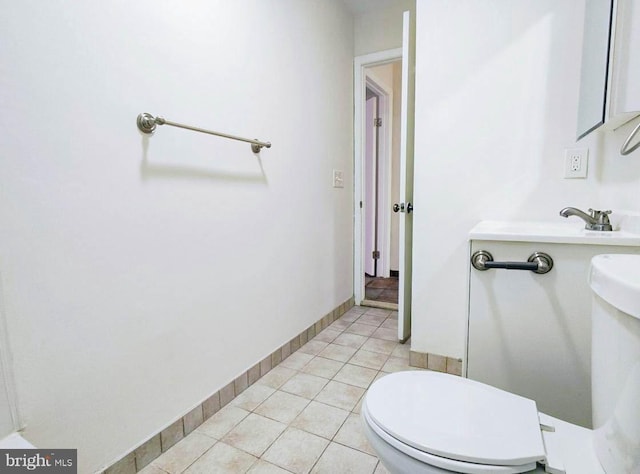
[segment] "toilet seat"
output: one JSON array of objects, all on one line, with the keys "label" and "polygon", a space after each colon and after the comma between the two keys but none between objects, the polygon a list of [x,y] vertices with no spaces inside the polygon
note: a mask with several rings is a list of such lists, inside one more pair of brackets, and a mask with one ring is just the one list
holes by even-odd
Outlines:
[{"label": "toilet seat", "polygon": [[389,444],[408,455],[423,462],[456,472],[477,473],[519,473],[534,470],[537,462],[545,463],[546,455],[536,405],[533,401],[472,380],[434,372],[412,371],[390,374],[376,381],[370,388],[363,404],[363,416],[372,429]]}]

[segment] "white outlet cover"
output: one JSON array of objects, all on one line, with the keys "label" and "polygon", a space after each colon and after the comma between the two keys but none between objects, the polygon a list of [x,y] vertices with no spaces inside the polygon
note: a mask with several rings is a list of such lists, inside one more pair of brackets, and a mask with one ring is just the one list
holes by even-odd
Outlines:
[{"label": "white outlet cover", "polygon": [[[564,172],[564,179],[586,178],[588,174],[588,148],[565,149]],[[578,169],[574,169],[577,161],[579,164]]]}]

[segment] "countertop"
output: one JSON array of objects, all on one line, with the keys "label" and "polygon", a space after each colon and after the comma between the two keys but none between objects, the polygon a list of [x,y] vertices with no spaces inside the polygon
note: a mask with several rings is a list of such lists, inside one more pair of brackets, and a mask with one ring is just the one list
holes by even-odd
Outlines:
[{"label": "countertop", "polygon": [[578,222],[545,222],[523,221],[481,221],[469,231],[469,240],[490,241],[546,242],[551,243],[574,244],[603,245],[640,246],[640,233],[626,231],[622,229],[606,232],[585,230],[584,225]]}]

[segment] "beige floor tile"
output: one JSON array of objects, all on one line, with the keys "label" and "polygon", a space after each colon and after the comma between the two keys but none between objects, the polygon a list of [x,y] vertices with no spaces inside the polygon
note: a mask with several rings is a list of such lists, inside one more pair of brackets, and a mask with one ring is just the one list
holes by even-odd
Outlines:
[{"label": "beige floor tile", "polygon": [[222,442],[218,442],[186,470],[184,474],[201,474],[224,473],[244,473],[248,471],[258,459],[251,455]]},{"label": "beige floor tile", "polygon": [[351,411],[353,412],[351,413],[360,414],[361,412],[362,404],[366,395],[366,392],[360,399],[356,405]]},{"label": "beige floor tile", "polygon": [[337,432],[349,415],[348,411],[321,403],[312,401],[298,416],[290,425],[291,426],[316,435],[321,436],[330,440]]},{"label": "beige floor tile", "polygon": [[365,314],[369,316],[379,316],[385,318],[389,317],[392,312],[392,310],[385,309],[379,308],[371,308],[367,310]]},{"label": "beige floor tile", "polygon": [[337,381],[367,389],[379,371],[372,369],[349,364],[344,365],[334,378]]},{"label": "beige floor tile", "polygon": [[369,368],[379,370],[383,367],[389,356],[383,353],[375,352],[368,351],[361,349],[353,355],[349,362],[351,364]]},{"label": "beige floor tile", "polygon": [[281,362],[280,366],[290,368],[296,370],[301,370],[314,356],[310,354],[297,351],[291,355]]},{"label": "beige floor tile", "polygon": [[376,330],[376,326],[365,324],[355,322],[344,331],[347,333],[351,333],[360,335],[365,336],[371,336]]},{"label": "beige floor tile", "polygon": [[331,324],[328,328],[339,331],[344,331],[351,323],[352,322],[343,319],[339,319]]},{"label": "beige floor tile", "polygon": [[316,397],[316,401],[330,405],[339,408],[350,411],[354,408],[365,390],[362,388],[335,381],[330,381]]},{"label": "beige floor tile", "polygon": [[398,317],[398,312],[396,311],[392,311],[389,316],[390,319],[396,319],[397,321]]},{"label": "beige floor tile", "polygon": [[358,314],[362,314],[368,310],[369,308],[370,307],[354,305],[356,306],[351,307],[345,314],[353,313]]},{"label": "beige floor tile", "polygon": [[370,445],[364,433],[361,420],[359,414],[351,414],[342,426],[334,438],[333,441],[369,454],[376,456],[376,453]]},{"label": "beige floor tile", "polygon": [[272,388],[277,389],[281,386],[294,375],[298,372],[297,371],[286,367],[279,366],[272,369],[266,374],[257,381],[256,384],[266,385]]},{"label": "beige floor tile", "polygon": [[271,463],[298,474],[307,473],[317,461],[329,443],[329,441],[321,437],[293,428],[288,428],[264,454],[263,459]]},{"label": "beige floor tile", "polygon": [[392,329],[397,331],[398,327],[398,323],[397,319],[394,319],[388,318],[382,323],[381,328]]},{"label": "beige floor tile", "polygon": [[418,370],[417,368],[409,366],[409,360],[404,358],[390,356],[384,366],[380,369],[384,372],[390,373],[394,372],[412,370]]},{"label": "beige floor tile", "polygon": [[320,353],[324,349],[327,347],[328,343],[323,341],[317,340],[315,338],[305,344],[300,348],[298,352],[301,352],[307,354],[316,355]]},{"label": "beige floor tile", "polygon": [[314,337],[313,341],[319,341],[323,342],[330,343],[338,336],[342,333],[341,332],[333,329],[327,328]]},{"label": "beige floor tile", "polygon": [[161,469],[157,467],[152,464],[150,464],[141,470],[137,472],[139,473],[137,474],[167,474],[167,471]]},{"label": "beige floor tile", "polygon": [[321,357],[316,357],[303,368],[301,372],[307,373],[328,379],[332,379],[344,364],[345,363]]},{"label": "beige floor tile", "polygon": [[307,406],[309,400],[295,395],[280,391],[277,391],[258,407],[254,412],[261,415],[283,423],[289,423],[294,420],[299,413]]},{"label": "beige floor tile", "polygon": [[355,321],[357,322],[355,323],[361,324],[365,324],[372,325],[378,327],[385,321],[386,317],[382,316],[380,316],[370,315],[366,313]]},{"label": "beige floor tile", "polygon": [[357,349],[361,347],[368,338],[365,336],[344,332],[333,341],[333,344],[336,344]]},{"label": "beige floor tile", "polygon": [[381,353],[389,355],[393,352],[397,344],[396,342],[378,339],[371,338],[363,344],[362,349],[369,351]]},{"label": "beige floor tile", "polygon": [[330,443],[315,466],[311,471],[312,474],[334,474],[339,471],[342,474],[373,474],[378,462],[378,458],[336,443]]},{"label": "beige floor tile", "polygon": [[390,374],[380,371],[382,372],[378,372],[378,373],[374,379],[373,383],[374,382],[383,377]]},{"label": "beige floor tile", "polygon": [[391,356],[396,357],[403,358],[409,361],[410,355],[410,346],[408,343],[402,344],[398,343],[394,349],[391,354]]},{"label": "beige floor tile", "polygon": [[324,378],[306,373],[299,373],[294,376],[279,389],[285,392],[300,396],[309,400],[313,399],[328,382],[328,380]]},{"label": "beige floor tile", "polygon": [[227,405],[198,427],[195,431],[217,439],[220,439],[228,432],[247,416],[249,415],[249,411],[229,405]]},{"label": "beige floor tile", "polygon": [[341,320],[349,322],[353,322],[354,321],[360,317],[362,313],[358,312],[355,312],[349,311],[343,315],[340,319]]},{"label": "beige floor tile", "polygon": [[386,340],[396,342],[398,341],[398,334],[397,329],[389,329],[380,327],[375,331],[371,337],[378,339]]},{"label": "beige floor tile", "polygon": [[254,384],[230,402],[230,405],[238,407],[248,411],[252,411],[276,391],[275,389],[267,385],[259,384]]},{"label": "beige floor tile", "polygon": [[154,460],[151,464],[170,474],[177,474],[181,473],[191,464],[216,443],[215,439],[211,437],[197,432],[193,432],[175,445],[166,452]]},{"label": "beige floor tile", "polygon": [[386,468],[382,463],[383,462],[379,461],[375,471],[374,470],[374,474],[390,474],[388,470]]},{"label": "beige floor tile", "polygon": [[330,359],[339,361],[344,362],[348,361],[353,355],[357,349],[349,347],[342,346],[335,344],[329,344],[326,348],[319,353],[319,356]]},{"label": "beige floor tile", "polygon": [[260,458],[257,463],[248,471],[248,474],[290,474],[290,471],[285,470],[279,467],[265,461]]},{"label": "beige floor tile", "polygon": [[267,448],[279,437],[282,432],[286,429],[287,425],[256,414],[252,413],[243,420],[222,439],[223,442],[258,457],[262,455]]}]

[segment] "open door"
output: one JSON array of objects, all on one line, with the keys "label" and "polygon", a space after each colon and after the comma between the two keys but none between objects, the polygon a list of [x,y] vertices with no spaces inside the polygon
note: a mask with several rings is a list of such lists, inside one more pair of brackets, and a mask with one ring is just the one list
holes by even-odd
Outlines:
[{"label": "open door", "polygon": [[377,130],[373,123],[378,114],[378,98],[368,87],[366,91],[365,114],[365,161],[364,165],[365,175],[363,180],[365,197],[364,202],[364,235],[365,245],[363,258],[365,274],[373,277],[378,276],[376,261],[378,222],[378,155]]},{"label": "open door", "polygon": [[402,75],[401,112],[400,189],[400,201],[394,208],[400,215],[399,248],[399,285],[398,308],[398,339],[404,342],[410,337],[411,331],[412,236],[413,186],[414,133],[415,85],[415,16],[406,10],[403,15]]}]

